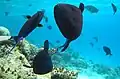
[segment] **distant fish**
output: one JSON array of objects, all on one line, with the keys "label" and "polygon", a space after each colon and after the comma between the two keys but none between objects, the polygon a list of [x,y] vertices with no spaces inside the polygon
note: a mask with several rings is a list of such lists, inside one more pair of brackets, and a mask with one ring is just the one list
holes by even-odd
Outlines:
[{"label": "distant fish", "polygon": [[30,7],[33,5],[31,4],[27,5]]},{"label": "distant fish", "polygon": [[90,5],[86,5],[88,6],[85,6],[85,10],[86,8],[89,12],[94,13],[98,13],[99,9],[98,9],[94,6]]},{"label": "distant fish", "polygon": [[117,12],[117,6],[116,8],[115,4],[111,3],[113,11],[114,12],[113,15]]},{"label": "distant fish", "polygon": [[98,41],[98,37],[93,37],[93,38],[97,43]]},{"label": "distant fish", "polygon": [[5,0],[8,1],[12,1],[10,0]]},{"label": "distant fish", "polygon": [[49,46],[49,42],[47,39],[44,43],[44,49],[39,52],[35,57],[33,60],[33,65],[32,66],[22,65],[29,68],[33,68],[34,73],[37,74],[41,74],[39,75],[46,74],[52,71],[53,67],[52,61],[50,56],[48,52]]},{"label": "distant fish", "polygon": [[60,43],[60,40],[56,40],[56,43]]},{"label": "distant fish", "polygon": [[13,36],[8,40],[14,39],[15,40],[15,44],[14,47],[9,51],[12,51],[17,44],[27,36],[39,25],[39,23],[42,19],[44,15],[44,11],[38,11],[37,13],[33,15],[30,19],[27,20],[21,29],[18,34],[18,36]]},{"label": "distant fish", "polygon": [[110,48],[106,46],[103,46],[103,49],[106,54],[106,55],[110,55],[111,57],[112,54]]},{"label": "distant fish", "polygon": [[51,27],[53,26],[49,25],[46,27],[50,30],[53,28]]},{"label": "distant fish", "polygon": [[9,15],[9,12],[4,12],[4,15],[7,16]]},{"label": "distant fish", "polygon": [[89,44],[93,47],[94,45],[91,41]]},{"label": "distant fish", "polygon": [[54,6],[54,17],[57,25],[62,34],[66,39],[66,42],[61,46],[57,48],[59,49],[64,48],[60,51],[62,52],[66,50],[70,43],[72,41],[76,39],[80,36],[82,30],[83,20],[83,16],[82,14],[84,10],[84,4],[82,3],[80,3],[79,8],[73,5],[68,4],[64,4],[60,3]]}]

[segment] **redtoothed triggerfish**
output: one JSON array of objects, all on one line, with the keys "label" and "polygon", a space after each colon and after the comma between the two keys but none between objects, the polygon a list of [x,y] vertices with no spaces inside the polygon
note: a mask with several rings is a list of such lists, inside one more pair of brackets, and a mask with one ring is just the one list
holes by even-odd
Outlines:
[{"label": "redtoothed triggerfish", "polygon": [[22,65],[29,68],[33,68],[34,73],[37,74],[41,74],[39,75],[46,74],[52,71],[53,67],[53,63],[52,62],[51,57],[48,52],[49,46],[49,42],[47,39],[44,43],[44,49],[39,52],[38,53],[33,60],[33,65],[32,66]]},{"label": "redtoothed triggerfish", "polygon": [[84,4],[82,3],[80,3],[79,8],[73,5],[69,4],[68,4],[61,3],[54,6],[54,17],[57,25],[62,34],[66,39],[66,40],[65,44],[59,47],[58,49],[63,47],[64,48],[60,51],[62,52],[66,50],[70,43],[72,41],[76,39],[80,36],[82,30],[83,20],[83,16],[82,14],[84,10]]},{"label": "redtoothed triggerfish", "polygon": [[19,33],[18,32],[18,36],[12,36],[10,39],[10,40],[13,39],[15,40],[15,44],[14,47],[9,51],[12,51],[17,44],[22,40],[24,39],[22,38],[24,38],[30,34],[38,25],[42,27],[42,26],[43,25],[39,24],[42,19],[44,15],[44,10],[40,11],[39,11],[32,16],[32,17],[28,19],[22,27]]}]

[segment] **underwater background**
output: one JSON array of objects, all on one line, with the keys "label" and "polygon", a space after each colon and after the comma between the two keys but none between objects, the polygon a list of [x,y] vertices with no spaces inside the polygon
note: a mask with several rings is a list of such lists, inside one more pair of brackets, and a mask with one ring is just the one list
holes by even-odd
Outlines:
[{"label": "underwater background", "polygon": [[[43,45],[44,40],[48,39],[53,45],[57,46],[63,44],[65,41],[65,39],[59,30],[56,24],[54,19],[53,10],[54,6],[58,3],[68,3],[77,6],[79,6],[80,2],[84,3],[86,5],[93,5],[99,9],[99,12],[94,14],[93,14],[86,10],[83,13],[83,27],[82,32],[79,38],[75,40],[71,43],[69,47],[76,52],[79,52],[80,55],[87,60],[90,60],[97,64],[102,64],[106,66],[115,68],[116,67],[120,66],[120,49],[119,51],[120,45],[120,23],[119,18],[120,20],[120,1],[118,0],[28,0],[0,0],[0,26],[4,26],[9,29],[10,33],[14,36],[18,34],[19,30],[26,21],[26,19],[22,16],[25,15],[32,15],[38,11],[42,9],[45,9],[45,16],[49,17],[48,18],[48,23],[46,23],[43,19],[41,23],[44,26],[40,28],[39,27],[34,30],[26,39],[31,43],[36,45],[39,46]],[[106,55],[103,49],[103,46],[107,46],[110,48],[113,55],[111,56],[106,56]],[[113,11],[111,5],[111,3],[113,3],[117,6],[118,10],[115,15],[113,15]],[[9,15],[5,16],[5,12],[9,13],[7,14]],[[52,26],[50,30],[48,27],[50,25]],[[95,36],[98,40],[96,43]],[[93,48],[90,43],[94,44]],[[57,42],[58,40],[59,42],[59,43]]]}]

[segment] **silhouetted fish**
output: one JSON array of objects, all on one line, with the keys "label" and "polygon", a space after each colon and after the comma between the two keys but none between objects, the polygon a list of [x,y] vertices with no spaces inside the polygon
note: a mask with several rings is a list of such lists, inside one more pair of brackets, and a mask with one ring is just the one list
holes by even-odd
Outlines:
[{"label": "silhouetted fish", "polygon": [[31,4],[27,5],[30,7],[33,5]]},{"label": "silhouetted fish", "polygon": [[98,37],[93,37],[93,40],[94,38],[97,43],[98,41]]},{"label": "silhouetted fish", "polygon": [[112,55],[110,48],[106,46],[103,46],[103,49],[107,56],[108,55]]},{"label": "silhouetted fish", "polygon": [[25,65],[24,66],[29,68],[33,68],[34,73],[37,74],[46,74],[52,71],[53,67],[52,61],[50,56],[49,55],[48,51],[49,47],[49,43],[47,39],[44,43],[44,50],[40,51],[35,57],[33,60],[33,66],[29,66]]},{"label": "silhouetted fish", "polygon": [[46,27],[50,30],[53,28],[51,27],[53,26],[49,25]]},{"label": "silhouetted fish", "polygon": [[63,48],[61,51],[61,52],[65,51],[67,47],[68,47],[70,42],[76,39],[80,36],[82,29],[83,22],[83,18],[82,13],[84,9],[84,4],[82,3],[81,2],[79,8],[76,7],[76,6],[68,4],[58,4],[54,6],[54,16],[56,23],[58,26],[61,32],[66,39],[66,40],[65,44],[59,47],[60,48],[64,47]]},{"label": "silhouetted fish", "polygon": [[88,6],[85,6],[85,10],[86,8],[89,12],[94,13],[98,13],[99,10],[94,6],[90,5],[86,5]]},{"label": "silhouetted fish", "polygon": [[7,16],[9,15],[9,12],[4,12],[4,15]]},{"label": "silhouetted fish", "polygon": [[19,36],[12,36],[10,39],[10,40],[13,39],[15,40],[15,44],[14,47],[9,51],[12,51],[17,44],[22,40],[24,39],[22,38],[24,38],[30,34],[38,25],[39,23],[42,19],[44,15],[44,11],[38,11],[37,13],[33,15],[30,19],[27,20],[21,29],[18,35]]},{"label": "silhouetted fish", "polygon": [[60,40],[56,40],[56,43],[60,43]]},{"label": "silhouetted fish", "polygon": [[94,45],[91,41],[89,44],[93,47]]},{"label": "silhouetted fish", "polygon": [[113,10],[114,14],[113,12],[113,16],[117,11],[117,7],[112,3],[111,3]]}]

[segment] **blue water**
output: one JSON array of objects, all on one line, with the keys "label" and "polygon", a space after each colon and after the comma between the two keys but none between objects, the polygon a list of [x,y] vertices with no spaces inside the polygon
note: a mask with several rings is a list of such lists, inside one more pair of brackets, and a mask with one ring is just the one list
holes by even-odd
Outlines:
[{"label": "blue water", "polygon": [[[70,44],[70,47],[76,51],[80,52],[82,56],[88,60],[93,60],[93,62],[106,65],[112,67],[120,66],[120,23],[119,18],[120,20],[120,1],[118,0],[28,0],[12,0],[8,1],[4,0],[0,0],[0,25],[3,26],[7,27],[10,31],[12,36],[13,35],[17,35],[20,29],[25,22],[27,20],[21,15],[33,15],[37,11],[43,9],[45,9],[45,14],[48,18],[49,21],[47,25],[44,20],[41,23],[45,26],[41,28],[36,28],[27,38],[30,42],[39,46],[44,43],[42,42],[47,39],[53,43],[54,45],[56,41],[56,40],[60,40],[60,44],[63,44],[65,41],[65,39],[60,32],[55,22],[53,15],[53,8],[56,4],[61,2],[68,3],[78,6],[79,6],[79,3],[82,2],[86,5],[90,4],[96,6],[99,10],[100,11],[96,14],[92,14],[86,10],[85,10],[83,14],[84,18],[84,22],[81,36]],[[103,45],[109,46],[112,52],[113,56],[110,57],[106,56],[102,48]],[[119,8],[116,14],[114,15],[113,16],[113,11],[111,6],[111,2],[113,2]],[[52,26],[52,30],[49,30],[46,26],[50,24]],[[98,37],[98,43],[95,43],[93,37]],[[94,47],[92,48],[89,43],[91,42],[94,42]],[[4,16],[4,12],[9,12],[9,14],[8,16]],[[33,6],[28,6],[31,4]]]}]

